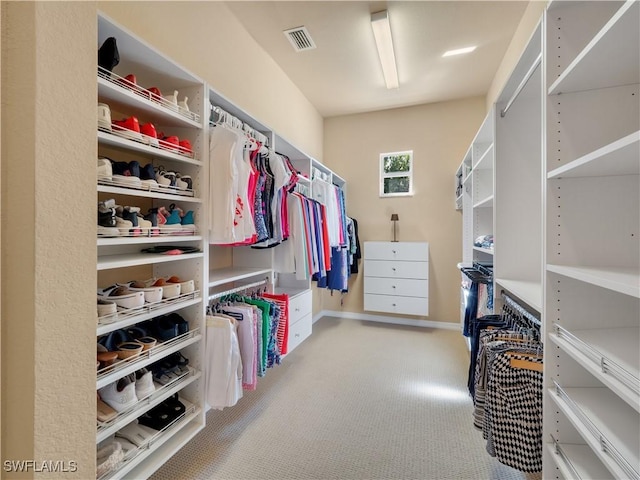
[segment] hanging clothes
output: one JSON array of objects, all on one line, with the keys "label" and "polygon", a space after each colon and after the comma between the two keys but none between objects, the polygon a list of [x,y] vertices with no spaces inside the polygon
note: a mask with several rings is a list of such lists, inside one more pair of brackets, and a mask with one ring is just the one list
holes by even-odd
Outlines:
[{"label": "hanging clothes", "polygon": [[237,333],[237,323],[233,318],[220,316],[211,316],[207,315],[206,322],[205,347],[207,363],[205,370],[205,383],[206,401],[212,408],[221,410],[226,407],[234,406],[243,395],[242,380],[242,364],[239,343]]}]

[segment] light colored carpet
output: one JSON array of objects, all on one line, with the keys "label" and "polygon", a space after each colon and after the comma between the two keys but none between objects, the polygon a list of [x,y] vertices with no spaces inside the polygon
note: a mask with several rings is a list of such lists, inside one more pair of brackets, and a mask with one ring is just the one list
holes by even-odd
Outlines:
[{"label": "light colored carpet", "polygon": [[204,479],[228,480],[337,479],[342,480],[387,479],[456,480],[471,479],[520,480],[525,478],[523,474],[501,464],[486,453],[482,435],[472,425],[472,402],[466,390],[468,355],[463,338],[458,331],[418,328],[325,317],[314,324],[313,335],[283,360],[283,364],[268,371],[255,392],[247,392],[235,407],[208,412],[206,428],[152,476],[153,480]]}]

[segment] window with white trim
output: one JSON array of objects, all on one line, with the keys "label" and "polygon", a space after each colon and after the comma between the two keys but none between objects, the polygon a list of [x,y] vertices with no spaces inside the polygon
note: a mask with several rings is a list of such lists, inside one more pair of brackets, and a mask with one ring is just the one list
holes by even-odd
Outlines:
[{"label": "window with white trim", "polygon": [[413,155],[413,151],[402,151],[400,152],[380,153],[380,197],[409,196],[413,195],[413,170],[412,165]]}]

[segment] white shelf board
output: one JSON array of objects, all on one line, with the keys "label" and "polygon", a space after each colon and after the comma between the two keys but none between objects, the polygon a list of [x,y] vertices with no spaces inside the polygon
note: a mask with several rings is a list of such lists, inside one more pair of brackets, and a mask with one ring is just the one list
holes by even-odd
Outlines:
[{"label": "white shelf board", "polygon": [[106,79],[98,76],[98,97],[106,104],[105,100],[109,100],[121,104],[133,106],[138,111],[151,115],[155,118],[161,118],[164,125],[183,127],[191,127],[202,128],[201,124],[178,113],[163,107],[158,103],[146,99],[124,87],[121,87]]},{"label": "white shelf board", "polygon": [[180,301],[164,300],[167,302],[166,306],[151,309],[149,308],[141,309],[141,313],[137,315],[132,315],[126,316],[124,320],[116,321],[112,323],[98,325],[96,333],[99,336],[104,335],[110,332],[120,329],[163,315],[194,305],[201,303],[202,299],[199,295],[198,297]]},{"label": "white shelf board", "polygon": [[209,288],[223,285],[257,276],[263,276],[270,275],[272,269],[248,268],[241,268],[227,267],[229,268],[216,269],[209,271]]},{"label": "white shelf board", "polygon": [[178,195],[167,193],[137,189],[104,185],[97,185],[97,191],[100,193],[107,193],[117,195],[124,195],[157,199],[162,200],[166,200],[185,203],[185,202],[192,203],[202,203],[202,198],[183,195]]},{"label": "white shelf board", "polygon": [[505,289],[537,311],[542,312],[542,284],[538,282],[496,278],[495,283],[502,286]]},{"label": "white shelf board", "polygon": [[607,268],[603,267],[577,266],[556,265],[548,264],[547,271],[555,273],[584,282],[631,296],[636,298],[640,298],[640,269],[631,267],[611,267]]},{"label": "white shelf board", "polygon": [[274,294],[287,294],[290,299],[311,291],[310,289],[306,288],[305,289],[289,287],[274,287]]},{"label": "white shelf board", "polygon": [[640,131],[637,131],[577,159],[561,167],[555,169],[548,173],[548,179],[568,177],[586,177],[620,175],[640,175],[640,160],[639,156],[640,146]]},{"label": "white shelf board", "polygon": [[[562,387],[564,391],[584,417],[588,418],[600,434],[629,464],[637,469],[640,461],[640,416],[624,403],[612,392],[607,388],[590,387],[582,388],[571,387],[567,388]],[[554,399],[561,406],[569,418],[573,417],[572,422],[587,443],[600,446],[599,438],[594,435],[576,414],[574,407],[552,392]],[[604,453],[601,459],[612,473],[621,470],[620,466]],[[624,474],[624,478],[629,476]]]},{"label": "white shelf board", "polygon": [[561,472],[564,479],[588,480],[590,479],[607,480],[613,480],[615,477],[606,469],[590,447],[585,444],[570,444],[560,443],[559,446],[567,460],[565,461],[560,454],[556,453],[555,445],[548,442],[547,447]]},{"label": "white shelf board", "polygon": [[473,249],[473,250],[481,252],[492,255],[494,254],[494,250],[491,248],[486,248],[474,246]]},{"label": "white shelf board", "polygon": [[617,86],[639,84],[640,68],[640,50],[639,29],[640,3],[636,1],[627,1],[614,15],[550,87],[548,91],[550,95]]},{"label": "white shelf board", "polygon": [[168,397],[181,390],[201,377],[201,372],[191,369],[190,373],[186,374],[177,380],[167,385],[163,385],[154,383],[156,389],[153,394],[139,401],[134,408],[120,414],[106,426],[98,431],[96,437],[96,442],[99,443],[106,439],[113,434],[152,408],[159,404]]},{"label": "white shelf board", "polygon": [[472,177],[472,173],[470,171],[469,174],[465,177],[463,181],[463,185],[467,183],[471,178]]},{"label": "white shelf board", "polygon": [[112,237],[108,238],[102,237],[98,237],[97,242],[97,246],[133,245],[145,245],[163,243],[190,242],[191,241],[201,241],[203,237],[199,235],[177,235],[173,236],[169,235],[163,235],[161,236],[127,237]]},{"label": "white shelf board", "polygon": [[[610,389],[631,407],[640,412],[640,397],[638,393],[633,391],[630,386],[622,382],[617,378],[604,372],[600,364],[575,345],[555,333],[550,333],[549,338],[586,370]],[[593,347],[597,349],[606,357],[610,358],[609,353],[613,350],[619,351],[630,348],[621,354],[627,357],[639,357],[638,345],[640,341],[637,327],[634,332],[629,329],[605,329],[595,329],[588,337],[594,337],[601,334],[607,340],[599,339]],[[627,358],[625,362],[618,360],[622,367],[627,367],[628,371],[637,373],[637,367],[632,367],[633,362],[637,363],[637,359]],[[570,332],[587,343],[585,338],[580,334],[586,330],[576,331]],[[611,356],[620,357],[617,352],[613,352]],[[631,338],[623,338],[626,332]],[[621,338],[620,344],[614,343]],[[613,332],[613,330],[620,330],[620,332]]]},{"label": "white shelf board", "polygon": [[494,144],[492,141],[487,147],[485,151],[472,169],[476,170],[488,170],[493,168],[493,160]]},{"label": "white shelf board", "polygon": [[153,254],[145,253],[136,253],[132,254],[104,255],[98,257],[97,266],[97,271],[136,266],[163,263],[175,261],[180,261],[194,259],[203,257],[203,253],[195,253],[176,255]]},{"label": "white shelf board", "polygon": [[481,200],[475,204],[473,206],[474,210],[476,208],[488,208],[493,207],[494,196],[493,194]]},{"label": "white shelf board", "polygon": [[176,161],[199,166],[202,166],[202,162],[176,153],[124,138],[107,132],[97,131],[98,144],[105,145],[119,148],[146,154],[154,157]]}]

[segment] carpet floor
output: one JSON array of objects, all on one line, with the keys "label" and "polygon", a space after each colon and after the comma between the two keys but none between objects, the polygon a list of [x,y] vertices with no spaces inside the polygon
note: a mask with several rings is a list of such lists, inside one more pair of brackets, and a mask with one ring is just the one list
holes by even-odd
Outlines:
[{"label": "carpet floor", "polygon": [[524,480],[524,474],[501,464],[487,454],[482,434],[472,424],[472,402],[466,390],[468,355],[463,338],[457,331],[411,327],[326,317],[313,324],[313,335],[258,381],[258,390],[246,393],[236,406],[219,411],[208,411],[206,428],[150,477],[154,480],[351,480],[378,479],[463,480],[467,479]]}]

